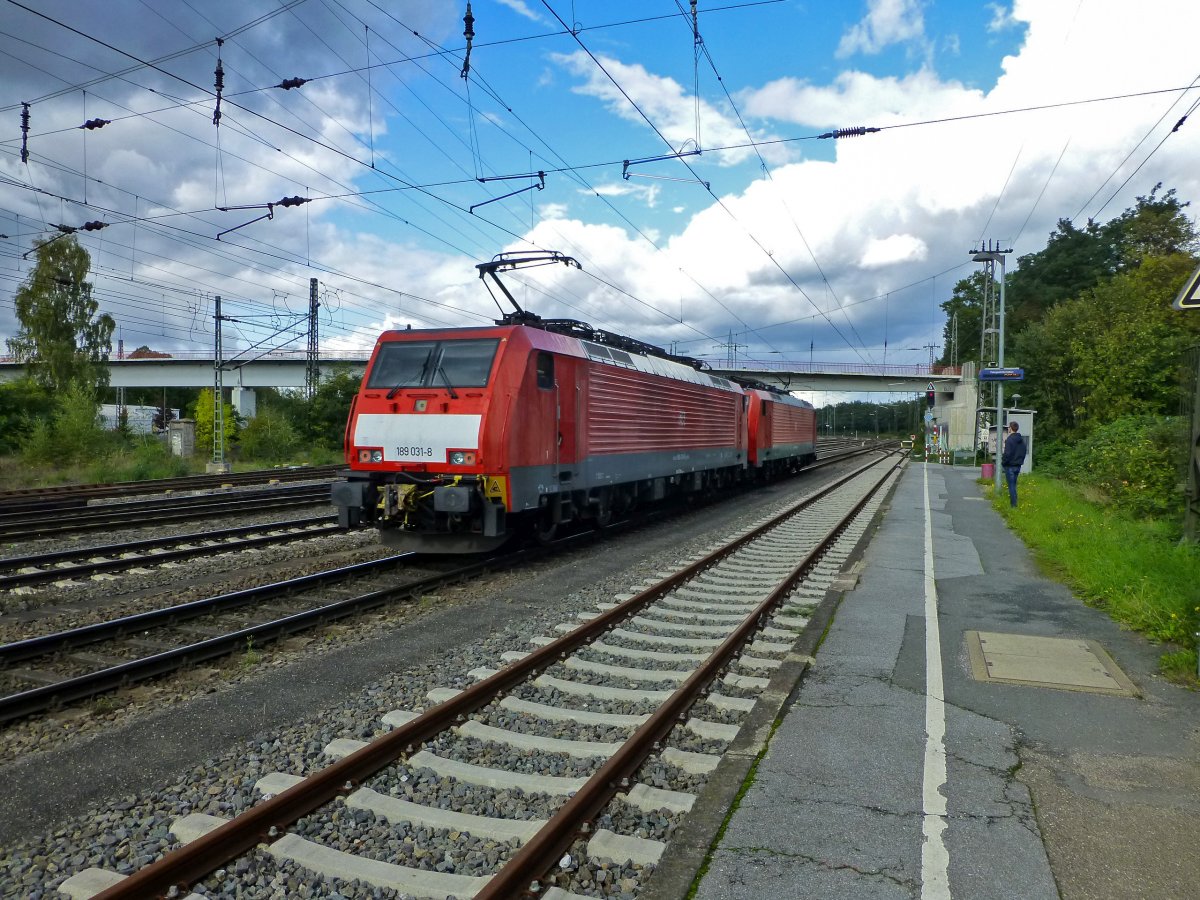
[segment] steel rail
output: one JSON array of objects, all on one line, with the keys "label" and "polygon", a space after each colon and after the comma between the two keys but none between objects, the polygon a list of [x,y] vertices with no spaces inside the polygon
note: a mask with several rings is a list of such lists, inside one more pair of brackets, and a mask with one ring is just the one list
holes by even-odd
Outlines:
[{"label": "steel rail", "polygon": [[[118,504],[111,507],[88,507],[85,513],[68,521],[50,522],[39,520],[5,521],[0,515],[0,540],[33,539],[67,533],[92,530],[110,526],[144,527],[211,517],[227,512],[245,514],[263,509],[282,509],[328,503],[329,492],[326,488],[285,494],[251,495],[222,495],[217,499],[206,495],[205,501],[188,504],[177,504],[164,508],[143,507],[121,510]],[[249,501],[262,504],[253,510],[242,509]]]},{"label": "steel rail", "polygon": [[[39,571],[14,572],[0,576],[0,590],[91,574],[233,551],[344,532],[336,523],[336,516],[320,516],[187,534],[166,538],[154,538],[126,543],[45,553],[24,557],[0,558],[0,570],[39,567]],[[169,549],[177,545],[211,541],[221,542],[186,548]],[[309,530],[282,534],[261,534],[265,532],[299,528]],[[66,568],[40,568],[79,560],[79,564]],[[146,553],[144,556],[128,557],[128,553]],[[107,559],[88,561],[95,557],[111,557]],[[256,534],[260,537],[244,537]]]},{"label": "steel rail", "polygon": [[767,618],[835,542],[899,465],[897,460],[812,551],[805,555],[772,591],[650,717],[555,813],[547,822],[486,884],[475,896],[474,900],[507,900],[536,893],[540,888],[538,881],[552,868],[581,832],[584,824],[592,821],[619,792],[629,787],[629,780],[728,663],[743,650],[754,634],[766,625]]},{"label": "steel rail", "polygon": [[310,775],[301,782],[260,803],[203,836],[171,852],[97,895],[95,900],[130,900],[179,894],[232,859],[279,835],[287,826],[339,796],[351,793],[357,785],[478,709],[487,705],[497,696],[529,678],[605,632],[802,509],[818,501],[858,475],[877,465],[878,461],[847,474],[738,539],[710,553],[662,581],[480,681],[338,761]]},{"label": "steel rail", "polygon": [[97,642],[121,637],[142,631],[149,627],[175,624],[203,616],[222,612],[252,603],[288,596],[298,592],[371,574],[413,557],[416,553],[403,553],[285,580],[226,593],[50,634],[0,645],[0,666]]},{"label": "steel rail", "polygon": [[[270,641],[299,631],[389,602],[395,598],[422,592],[498,566],[494,561],[473,563],[450,572],[424,578],[328,604],[146,657],[0,699],[0,722],[12,721],[61,704],[83,699],[140,681],[155,677],[244,648],[248,641]],[[411,554],[401,554],[378,562],[395,563]],[[79,630],[107,628],[115,623],[99,623]],[[173,611],[164,610],[140,615],[154,616]],[[51,635],[34,641],[51,640],[59,635]],[[17,645],[10,644],[0,649],[6,650]]]},{"label": "steel rail", "polygon": [[26,503],[34,505],[48,503],[61,499],[89,499],[170,492],[177,490],[203,489],[227,485],[266,483],[273,481],[319,480],[334,477],[346,468],[343,464],[291,469],[264,470],[218,475],[201,475],[140,481],[63,485],[0,491],[0,509],[8,509]]},{"label": "steel rail", "polygon": [[[168,495],[151,499],[141,499],[70,508],[67,512],[75,518],[100,518],[121,513],[151,512],[204,507],[210,505],[220,505],[235,500],[262,500],[276,497],[329,495],[329,484],[309,485],[283,485],[275,487],[244,491],[187,495]],[[0,511],[0,525],[18,525],[46,521],[46,512],[38,510]]]}]

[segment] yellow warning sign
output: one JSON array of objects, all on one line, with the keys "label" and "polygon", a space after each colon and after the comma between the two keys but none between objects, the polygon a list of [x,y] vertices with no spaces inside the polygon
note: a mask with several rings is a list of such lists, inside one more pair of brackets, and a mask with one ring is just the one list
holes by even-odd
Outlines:
[{"label": "yellow warning sign", "polygon": [[1197,266],[1182,288],[1174,301],[1173,308],[1179,310],[1200,309],[1200,266]]}]

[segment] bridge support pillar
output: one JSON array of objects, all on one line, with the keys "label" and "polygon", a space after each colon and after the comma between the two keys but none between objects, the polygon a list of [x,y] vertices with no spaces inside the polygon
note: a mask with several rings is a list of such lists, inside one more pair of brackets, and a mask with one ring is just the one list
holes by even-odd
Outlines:
[{"label": "bridge support pillar", "polygon": [[253,389],[234,387],[232,391],[232,406],[237,415],[245,419],[253,419],[256,414],[256,395]]}]

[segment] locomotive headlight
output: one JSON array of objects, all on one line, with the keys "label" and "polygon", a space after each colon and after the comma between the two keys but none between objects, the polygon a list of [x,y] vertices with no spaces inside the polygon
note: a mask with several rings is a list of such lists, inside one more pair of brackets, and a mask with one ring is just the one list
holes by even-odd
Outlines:
[{"label": "locomotive headlight", "polygon": [[381,449],[371,450],[371,462],[375,463],[379,463],[383,461],[383,452]]},{"label": "locomotive headlight", "polygon": [[466,462],[466,455],[464,451],[454,451],[450,453],[449,461],[452,465],[464,465]]},{"label": "locomotive headlight", "polygon": [[357,455],[359,463],[378,463],[383,462],[383,450],[379,448],[374,449],[359,449]]}]

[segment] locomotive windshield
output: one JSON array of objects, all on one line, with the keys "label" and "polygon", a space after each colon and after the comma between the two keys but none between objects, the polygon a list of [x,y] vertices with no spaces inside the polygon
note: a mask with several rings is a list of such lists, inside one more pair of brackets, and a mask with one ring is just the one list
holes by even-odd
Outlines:
[{"label": "locomotive windshield", "polygon": [[499,341],[494,339],[431,341],[393,341],[382,345],[367,381],[367,388],[386,389],[393,393],[402,388],[447,387],[452,392],[455,387],[486,387]]}]

